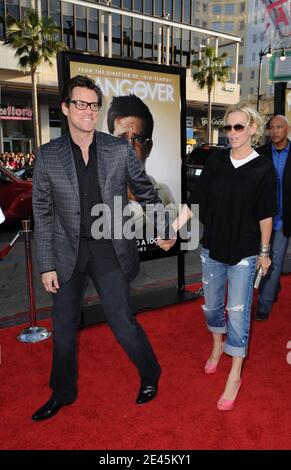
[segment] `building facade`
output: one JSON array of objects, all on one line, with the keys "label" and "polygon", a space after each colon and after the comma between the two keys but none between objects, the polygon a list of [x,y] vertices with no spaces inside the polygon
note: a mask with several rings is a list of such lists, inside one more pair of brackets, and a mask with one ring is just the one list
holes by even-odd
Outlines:
[{"label": "building facade", "polygon": [[[219,54],[225,50],[229,53],[229,63],[234,69],[230,82],[225,85],[217,82],[213,95],[213,142],[219,142],[223,114],[227,105],[235,103],[239,100],[240,88],[238,81],[238,67],[240,38],[236,29],[238,24],[233,27],[227,26],[230,32],[223,32],[213,29],[215,16],[211,15],[210,2],[202,2],[194,0],[112,0],[88,1],[68,0],[67,2],[59,0],[0,0],[0,136],[1,146],[0,150],[29,151],[33,150],[33,128],[31,120],[28,116],[31,110],[31,78],[28,73],[21,71],[10,47],[4,44],[7,18],[9,14],[20,20],[30,7],[37,9],[39,14],[52,16],[60,29],[60,38],[70,50],[98,55],[186,67],[187,71],[186,97],[187,101],[187,137],[197,143],[205,140],[207,117],[207,98],[205,90],[199,90],[192,79],[190,66],[192,61],[207,43],[213,45]],[[47,66],[41,65],[38,71],[38,89],[41,142],[44,143],[60,135],[60,115],[56,65],[51,69]]]}]

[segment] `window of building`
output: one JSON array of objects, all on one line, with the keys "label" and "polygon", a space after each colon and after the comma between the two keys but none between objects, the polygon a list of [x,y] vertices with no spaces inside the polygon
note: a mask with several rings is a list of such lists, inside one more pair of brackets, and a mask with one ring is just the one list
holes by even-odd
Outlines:
[{"label": "window of building", "polygon": [[225,65],[230,66],[230,68],[233,64],[233,58],[232,56],[228,56],[225,60]]},{"label": "window of building", "polygon": [[202,28],[208,29],[207,28],[207,22],[206,21],[202,21]]},{"label": "window of building", "polygon": [[52,17],[57,25],[60,27],[61,25],[61,2],[58,0],[48,0],[48,15]]},{"label": "window of building", "polygon": [[239,65],[242,65],[244,61],[244,59],[243,55],[239,55]]},{"label": "window of building", "polygon": [[250,79],[254,79],[255,77],[255,70],[251,70],[250,75]]},{"label": "window of building", "polygon": [[174,0],[174,4],[173,6],[174,10],[173,13],[173,17],[174,21],[181,22],[182,18],[182,2],[179,0]]},{"label": "window of building", "polygon": [[228,21],[224,22],[224,31],[226,32],[230,32],[234,31],[234,22],[232,21]]},{"label": "window of building", "polygon": [[172,0],[164,0],[164,15],[169,14],[171,19],[172,19]]},{"label": "window of building", "polygon": [[61,127],[61,112],[59,108],[49,108],[49,121],[50,127]]},{"label": "window of building", "polygon": [[41,0],[41,12],[43,16],[48,16],[48,9],[47,0]]},{"label": "window of building", "polygon": [[74,34],[74,23],[73,8],[73,4],[71,4],[64,2],[62,5],[62,12],[63,34],[63,40],[66,46],[70,48],[74,48],[75,46],[74,41],[75,37]]},{"label": "window of building", "polygon": [[190,31],[189,31],[186,30],[182,32],[182,60],[181,65],[185,67],[189,67],[190,65]]},{"label": "window of building", "polygon": [[198,1],[194,1],[196,2],[192,2],[194,3],[195,11],[197,12],[201,12],[201,3]]},{"label": "window of building", "polygon": [[146,0],[148,1],[144,1],[144,13],[151,15],[153,14],[153,0]]},{"label": "window of building", "polygon": [[177,28],[173,28],[173,64],[178,65],[180,65],[181,61],[181,30]]},{"label": "window of building", "polygon": [[252,40],[253,43],[256,43],[257,39],[257,35],[255,34],[254,33]]},{"label": "window of building", "polygon": [[133,55],[135,59],[142,59],[142,20],[134,18],[133,22],[133,26],[134,24],[133,31],[133,40],[134,42]]},{"label": "window of building", "polygon": [[149,21],[144,21],[144,54],[143,54],[145,59],[152,60],[153,58],[153,23]]},{"label": "window of building", "polygon": [[243,78],[243,74],[244,73],[240,72],[238,74],[238,81],[241,82]]},{"label": "window of building", "polygon": [[0,38],[3,37],[4,37],[4,0],[0,0]]},{"label": "window of building", "polygon": [[61,116],[60,109],[56,107],[57,108],[49,108],[49,128],[50,138],[51,140],[57,138],[61,136]]},{"label": "window of building", "polygon": [[155,0],[154,5],[154,14],[155,16],[162,17],[163,15],[163,1],[161,0]]},{"label": "window of building", "polygon": [[239,30],[241,31],[245,29],[245,20],[241,20],[239,24]]},{"label": "window of building", "polygon": [[134,11],[141,12],[142,12],[142,0],[133,0],[133,7]]},{"label": "window of building", "polygon": [[132,22],[133,20],[129,17],[123,16],[122,21],[122,52],[124,57],[132,57]]},{"label": "window of building", "polygon": [[213,15],[214,14],[221,14],[222,12],[222,5],[220,4],[214,4],[212,8]]},{"label": "window of building", "polygon": [[22,18],[26,15],[27,11],[31,8],[31,0],[21,0],[20,3],[20,17]]},{"label": "window of building", "polygon": [[254,24],[257,25],[258,21],[257,15],[255,15],[254,18]]},{"label": "window of building", "polygon": [[76,48],[79,49],[83,50],[87,50],[87,33],[86,35],[87,30],[86,19],[86,8],[78,5],[76,5],[76,11],[75,9],[76,15]]},{"label": "window of building", "polygon": [[113,12],[112,17],[112,54],[116,56],[120,56],[122,54],[121,47],[122,47],[121,40],[121,16]]},{"label": "window of building", "polygon": [[[15,18],[17,20],[21,19],[20,18],[19,5],[19,0],[6,0],[6,10],[5,15],[9,14]],[[4,5],[3,8],[4,10]]]},{"label": "window of building", "polygon": [[196,35],[193,39],[193,44],[194,48],[197,48],[198,47],[200,43],[200,40]]},{"label": "window of building", "polygon": [[132,0],[122,0],[122,7],[123,9],[132,10]]},{"label": "window of building", "polygon": [[252,62],[255,62],[256,60],[256,54],[254,51],[252,54]]},{"label": "window of building", "polygon": [[93,52],[97,52],[98,50],[98,30],[99,20],[98,22],[99,15],[98,11],[90,8],[87,13],[88,29],[88,50]]},{"label": "window of building", "polygon": [[252,94],[254,94],[254,88],[252,87],[249,88],[249,93]]},{"label": "window of building", "polygon": [[240,10],[241,14],[243,12],[245,12],[246,8],[246,3],[244,2],[240,4]]},{"label": "window of building", "polygon": [[206,13],[208,12],[208,4],[207,3],[203,3],[203,12]]},{"label": "window of building", "polygon": [[235,10],[235,4],[231,3],[232,4],[225,4],[224,6],[224,10],[225,14],[234,14]]},{"label": "window of building", "polygon": [[219,31],[221,31],[221,22],[212,22],[211,26],[212,30]]},{"label": "window of building", "polygon": [[190,23],[191,13],[191,4],[190,0],[184,0],[184,2],[183,7],[184,5],[183,12],[183,22],[186,23]]}]

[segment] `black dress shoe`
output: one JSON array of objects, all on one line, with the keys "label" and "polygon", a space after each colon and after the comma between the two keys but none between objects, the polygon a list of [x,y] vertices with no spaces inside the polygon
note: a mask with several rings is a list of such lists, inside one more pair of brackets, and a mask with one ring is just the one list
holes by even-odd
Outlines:
[{"label": "black dress shoe", "polygon": [[52,398],[50,398],[47,402],[32,415],[32,419],[36,421],[45,420],[50,418],[57,414],[60,409],[64,406],[71,404],[72,402],[67,404],[63,404]]},{"label": "black dress shoe", "polygon": [[136,401],[137,404],[143,404],[151,400],[156,396],[158,389],[158,385],[159,379],[157,379],[155,383],[147,385],[144,385],[142,382],[140,388]]},{"label": "black dress shoe", "polygon": [[267,320],[269,316],[269,314],[264,312],[258,311],[257,311],[255,316],[255,320],[261,321],[262,320]]}]

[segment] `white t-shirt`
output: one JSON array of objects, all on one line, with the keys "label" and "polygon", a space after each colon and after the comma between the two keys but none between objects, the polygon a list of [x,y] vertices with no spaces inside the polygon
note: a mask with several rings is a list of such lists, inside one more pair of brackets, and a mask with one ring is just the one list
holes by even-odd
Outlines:
[{"label": "white t-shirt", "polygon": [[4,223],[5,217],[1,209],[1,206],[0,208],[0,225],[3,221]]},{"label": "white t-shirt", "polygon": [[234,167],[237,168],[245,164],[259,156],[259,155],[254,149],[253,152],[247,157],[243,159],[238,159],[240,160],[234,159],[230,156],[231,161]]}]

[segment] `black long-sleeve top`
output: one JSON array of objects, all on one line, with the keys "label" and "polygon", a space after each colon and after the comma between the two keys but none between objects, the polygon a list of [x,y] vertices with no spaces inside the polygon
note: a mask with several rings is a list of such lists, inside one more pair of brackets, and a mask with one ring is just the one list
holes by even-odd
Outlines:
[{"label": "black long-sleeve top", "polygon": [[209,157],[202,173],[199,178],[196,186],[189,196],[187,203],[189,207],[193,204],[199,204],[199,220],[205,225],[201,243],[204,248],[209,249],[209,254],[212,259],[231,265],[237,264],[241,259],[258,254],[261,237],[259,221],[269,217],[273,217],[276,213],[276,181],[275,172],[271,161],[261,155],[236,169],[230,161],[230,150],[228,149],[214,154]]}]

